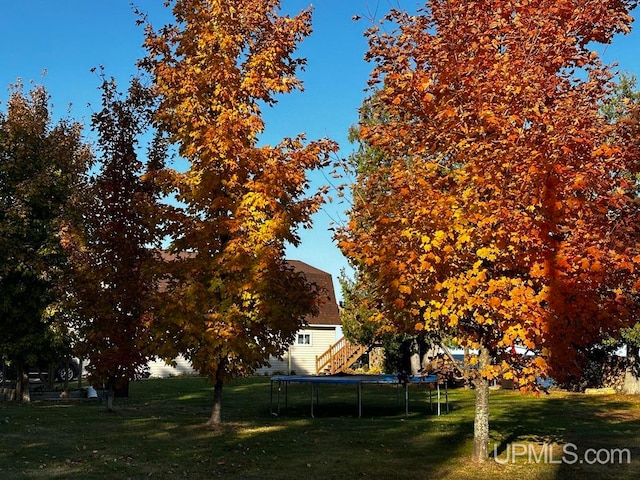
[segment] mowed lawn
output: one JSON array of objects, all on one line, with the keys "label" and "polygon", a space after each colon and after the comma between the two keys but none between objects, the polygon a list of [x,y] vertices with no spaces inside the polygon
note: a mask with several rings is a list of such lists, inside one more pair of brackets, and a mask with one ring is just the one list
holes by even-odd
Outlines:
[{"label": "mowed lawn", "polygon": [[[357,418],[356,387],[321,385],[315,419],[310,417],[310,385],[290,385],[286,410],[283,397],[281,416],[270,414],[270,379],[256,376],[225,387],[223,409],[224,427],[216,431],[203,428],[211,410],[212,388],[204,378],[180,378],[132,382],[129,399],[116,399],[117,412],[108,413],[100,401],[62,402],[43,401],[24,406],[0,401],[0,479],[83,478],[154,479],[360,479],[520,478],[535,479],[640,479],[640,396],[593,396],[556,392],[540,397],[524,396],[512,391],[491,392],[491,436],[501,462],[473,463],[471,459],[474,391],[456,390],[450,392],[451,413],[438,417],[429,405],[428,390],[410,388],[410,413],[405,417],[403,393],[390,386],[363,386],[363,417]],[[515,463],[507,455],[518,452]],[[623,449],[630,455],[617,455]]]}]

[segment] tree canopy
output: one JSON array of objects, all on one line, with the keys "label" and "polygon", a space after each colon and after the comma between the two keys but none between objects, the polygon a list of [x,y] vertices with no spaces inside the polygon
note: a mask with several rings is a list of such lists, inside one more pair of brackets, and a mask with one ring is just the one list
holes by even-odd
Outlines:
[{"label": "tree canopy", "polygon": [[68,279],[67,306],[73,313],[73,326],[79,339],[77,353],[89,361],[87,369],[94,385],[104,386],[109,392],[110,410],[114,388],[123,387],[145,368],[152,353],[151,323],[154,319],[154,302],[159,286],[161,258],[158,252],[161,246],[163,226],[171,217],[167,215],[169,208],[160,205],[161,189],[155,182],[155,173],[164,166],[165,144],[159,137],[151,141],[146,161],[139,158],[140,138],[150,130],[154,104],[153,93],[137,78],[133,79],[125,96],[119,92],[115,80],[102,77],[102,108],[92,116],[92,127],[96,134],[99,158],[80,202],[82,213],[69,224],[64,241],[72,266]]},{"label": "tree canopy", "polygon": [[23,367],[44,359],[51,359],[55,334],[52,328],[54,310],[50,308],[56,299],[58,283],[66,268],[66,259],[59,240],[68,213],[92,154],[81,137],[82,128],[79,123],[65,118],[55,123],[52,119],[49,95],[44,87],[35,85],[27,95],[20,83],[12,89],[6,113],[0,113],[0,358],[5,361],[13,361],[18,368],[19,378]]},{"label": "tree canopy", "polygon": [[[416,16],[394,10],[387,18],[394,31],[369,30],[369,59],[375,64],[370,83],[377,88],[372,98],[374,115],[384,115],[384,121],[361,123],[359,136],[383,155],[385,163],[359,176],[348,226],[339,233],[341,250],[364,270],[386,310],[406,313],[395,317],[401,330],[449,332],[459,343],[478,349],[476,459],[487,458],[488,424],[488,381],[500,375],[515,379],[522,388],[535,388],[538,376],[562,378],[579,372],[580,350],[627,325],[638,309],[638,207],[630,174],[638,171],[638,149],[630,123],[610,123],[599,108],[610,89],[611,74],[589,47],[595,42],[608,43],[614,34],[629,31],[631,2],[614,0],[596,2],[546,1],[541,2],[480,0],[467,2],[428,1]],[[524,347],[532,356],[516,355],[514,346]]]}]

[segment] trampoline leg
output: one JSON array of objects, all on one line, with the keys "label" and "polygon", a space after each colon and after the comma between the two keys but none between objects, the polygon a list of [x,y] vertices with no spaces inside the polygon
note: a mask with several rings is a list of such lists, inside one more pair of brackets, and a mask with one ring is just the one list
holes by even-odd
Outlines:
[{"label": "trampoline leg", "polygon": [[445,392],[446,408],[446,412],[449,413],[449,409],[448,394],[448,384],[446,380],[445,381]]},{"label": "trampoline leg", "polygon": [[440,390],[439,381],[437,384],[437,415],[440,416],[441,414],[440,395]]},{"label": "trampoline leg", "polygon": [[270,414],[273,415],[274,415],[273,408],[273,381],[271,381],[270,384]]},{"label": "trampoline leg", "polygon": [[317,386],[313,383],[311,383],[311,417],[314,418],[314,388]]},{"label": "trampoline leg", "polygon": [[405,383],[404,385],[405,395],[405,414],[408,418],[409,414],[409,407],[408,409],[409,403],[408,384],[409,383]]},{"label": "trampoline leg", "polygon": [[273,381],[271,381],[270,403],[270,412],[272,415],[279,416],[280,414],[280,403],[281,385],[281,381],[278,380],[277,395],[277,412],[273,412]]}]

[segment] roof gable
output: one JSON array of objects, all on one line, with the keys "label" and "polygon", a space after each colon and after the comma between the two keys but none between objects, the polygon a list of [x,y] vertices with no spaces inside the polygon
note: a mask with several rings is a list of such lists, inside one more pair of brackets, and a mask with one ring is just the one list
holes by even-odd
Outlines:
[{"label": "roof gable", "polygon": [[317,284],[321,289],[319,311],[318,315],[314,316],[309,316],[307,319],[309,325],[341,325],[341,322],[332,279],[332,276],[328,273],[297,260],[287,260],[286,262],[296,271],[303,273],[308,281]]},{"label": "roof gable", "polygon": [[[286,264],[295,271],[303,274],[308,282],[314,283],[320,287],[320,294],[319,313],[314,316],[310,315],[306,318],[308,325],[341,325],[341,321],[331,274],[298,260],[286,260]],[[170,262],[182,258],[192,258],[195,254],[192,252],[183,252],[178,255],[161,250],[159,253],[161,258],[165,261]],[[166,279],[160,285],[161,290],[166,289]]]}]

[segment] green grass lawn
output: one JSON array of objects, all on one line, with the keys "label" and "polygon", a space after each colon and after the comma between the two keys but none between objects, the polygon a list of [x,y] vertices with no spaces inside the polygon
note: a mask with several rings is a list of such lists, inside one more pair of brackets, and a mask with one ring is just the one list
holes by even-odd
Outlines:
[{"label": "green grass lawn", "polygon": [[[367,385],[363,387],[363,418],[357,418],[356,387],[321,385],[316,419],[310,417],[310,385],[290,385],[287,406],[278,417],[269,414],[270,383],[267,377],[255,377],[225,387],[223,405],[224,428],[214,432],[203,427],[210,414],[213,388],[202,378],[179,378],[132,382],[129,399],[116,399],[117,412],[109,414],[100,402],[36,402],[24,406],[0,401],[0,475],[2,479],[76,478],[159,479],[350,479],[365,478],[388,479],[464,478],[591,479],[640,479],[640,396],[588,396],[558,392],[536,398],[509,391],[491,392],[491,437],[504,464],[510,451],[532,450],[503,465],[493,461],[481,465],[471,462],[474,392],[462,390],[450,391],[451,413],[438,417],[430,410],[427,391],[410,389],[410,415],[405,417],[402,395],[398,403],[395,387]],[[588,464],[583,456],[588,450],[593,454],[588,460],[613,458],[612,449],[629,449],[632,463]],[[562,463],[563,449],[569,446],[567,462]]]}]

